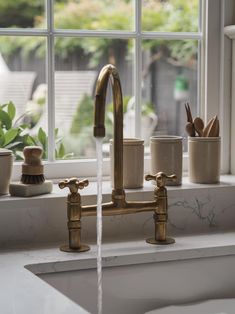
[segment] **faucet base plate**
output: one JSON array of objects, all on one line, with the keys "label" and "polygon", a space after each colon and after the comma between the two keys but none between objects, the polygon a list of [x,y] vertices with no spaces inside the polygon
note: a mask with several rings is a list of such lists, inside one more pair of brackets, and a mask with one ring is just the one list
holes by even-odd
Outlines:
[{"label": "faucet base plate", "polygon": [[166,245],[175,243],[175,239],[168,237],[167,236],[166,240],[163,241],[157,240],[154,238],[150,238],[146,239],[146,242],[150,244],[159,245]]},{"label": "faucet base plate", "polygon": [[91,249],[90,248],[88,245],[82,244],[79,248],[75,249],[76,248],[70,248],[69,245],[62,245],[60,248],[61,251],[65,252],[74,253],[78,253],[85,252]]}]

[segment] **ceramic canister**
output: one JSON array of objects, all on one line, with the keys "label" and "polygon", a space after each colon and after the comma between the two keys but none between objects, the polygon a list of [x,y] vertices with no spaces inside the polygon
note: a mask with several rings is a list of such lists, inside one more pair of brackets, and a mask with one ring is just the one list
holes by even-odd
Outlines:
[{"label": "ceramic canister", "polygon": [[183,154],[182,137],[178,136],[164,135],[166,136],[152,136],[150,139],[151,164],[151,174],[155,174],[159,172],[163,172],[167,175],[175,174],[177,177],[176,181],[172,182],[167,182],[167,185],[181,185],[182,181],[182,162]]},{"label": "ceramic canister", "polygon": [[[144,169],[144,140],[136,138],[124,138],[123,141],[123,187],[132,189],[137,188],[143,187]],[[113,148],[113,140],[110,140],[110,149],[111,171],[111,180],[112,188],[114,185],[114,180],[113,171],[114,167]]]},{"label": "ceramic canister", "polygon": [[220,180],[220,165],[221,143],[221,137],[189,137],[188,140],[189,167],[189,181],[195,183],[218,183]]},{"label": "ceramic canister", "polygon": [[0,149],[0,195],[8,194],[9,190],[10,179],[11,177],[13,162],[14,157],[12,153],[12,151],[5,149]]}]

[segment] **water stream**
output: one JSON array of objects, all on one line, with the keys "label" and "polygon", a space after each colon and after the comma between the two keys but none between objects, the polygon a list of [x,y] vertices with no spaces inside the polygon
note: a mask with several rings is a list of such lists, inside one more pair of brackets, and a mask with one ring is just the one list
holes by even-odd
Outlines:
[{"label": "water stream", "polygon": [[102,250],[101,246],[102,242],[102,138],[96,138],[96,142],[97,164],[97,277],[98,293],[97,308],[98,314],[102,314]]}]

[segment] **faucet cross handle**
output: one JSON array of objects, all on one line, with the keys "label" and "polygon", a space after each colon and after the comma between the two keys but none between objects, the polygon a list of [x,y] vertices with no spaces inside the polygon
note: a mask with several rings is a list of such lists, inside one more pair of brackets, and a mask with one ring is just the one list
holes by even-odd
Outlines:
[{"label": "faucet cross handle", "polygon": [[157,187],[165,187],[166,183],[166,181],[175,181],[177,178],[175,174],[171,175],[169,175],[169,176],[162,172],[158,172],[157,174],[153,175],[146,175],[145,178],[146,181],[155,180],[157,185]]},{"label": "faucet cross handle", "polygon": [[76,177],[72,177],[74,178],[66,179],[64,180],[59,182],[59,187],[62,189],[66,187],[68,187],[70,189],[70,193],[78,193],[78,189],[82,189],[87,186],[89,185],[89,181],[87,179],[79,181]]},{"label": "faucet cross handle", "polygon": [[61,189],[68,187],[70,191],[70,193],[67,198],[67,214],[68,220],[67,224],[69,233],[69,244],[63,245],[60,248],[61,251],[68,252],[84,252],[90,250],[89,246],[81,243],[81,230],[82,226],[81,219],[82,214],[81,197],[77,190],[82,189],[87,186],[88,186],[89,182],[87,179],[80,181],[78,178],[75,177],[61,181],[58,184]]}]

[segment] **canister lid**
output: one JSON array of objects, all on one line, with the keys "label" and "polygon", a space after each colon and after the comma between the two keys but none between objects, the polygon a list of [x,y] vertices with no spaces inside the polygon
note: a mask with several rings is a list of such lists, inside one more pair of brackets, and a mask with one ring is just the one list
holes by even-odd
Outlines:
[{"label": "canister lid", "polygon": [[155,143],[155,142],[157,143],[162,142],[166,143],[173,142],[182,142],[183,138],[184,137],[179,136],[169,135],[160,135],[158,136],[151,136],[150,139],[151,143]]},{"label": "canister lid", "polygon": [[0,149],[0,156],[5,156],[12,155],[12,151],[7,149],[1,148]]},{"label": "canister lid", "polygon": [[[144,144],[144,140],[139,138],[123,138],[123,145],[129,145],[127,146],[134,145],[132,146],[138,145],[142,145]],[[112,146],[113,142],[113,139],[110,139],[110,143]]]}]

